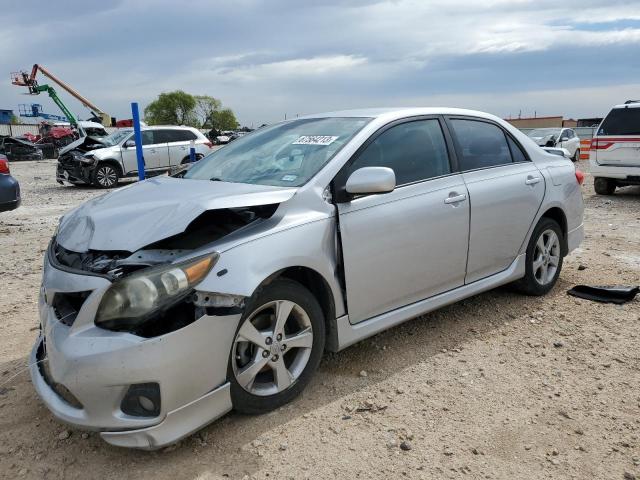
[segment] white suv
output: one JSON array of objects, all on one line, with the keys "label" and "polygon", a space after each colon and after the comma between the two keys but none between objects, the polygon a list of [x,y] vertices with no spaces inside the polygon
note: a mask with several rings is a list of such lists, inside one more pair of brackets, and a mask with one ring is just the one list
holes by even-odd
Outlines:
[{"label": "white suv", "polygon": [[536,142],[539,146],[549,148],[558,148],[567,150],[570,158],[575,162],[579,160],[580,156],[580,139],[574,130],[570,128],[539,128],[526,133],[530,138]]},{"label": "white suv", "polygon": [[[92,184],[100,188],[111,188],[116,187],[120,178],[137,176],[138,169],[134,135],[133,129],[120,129],[110,135],[98,140],[104,147],[85,152],[74,150],[60,154],[57,173],[58,183],[68,182],[74,184]],[[190,142],[194,140],[197,160],[211,152],[213,145],[198,129],[184,126],[154,126],[142,128],[142,144],[145,172],[149,176],[165,173],[173,167],[189,162],[190,158]]]},{"label": "white suv", "polygon": [[640,100],[630,100],[621,105],[616,105],[604,119],[600,125],[591,143],[590,154],[590,166],[591,172],[594,177],[594,186],[596,193],[603,195],[612,195],[618,186],[635,185],[640,185]]}]

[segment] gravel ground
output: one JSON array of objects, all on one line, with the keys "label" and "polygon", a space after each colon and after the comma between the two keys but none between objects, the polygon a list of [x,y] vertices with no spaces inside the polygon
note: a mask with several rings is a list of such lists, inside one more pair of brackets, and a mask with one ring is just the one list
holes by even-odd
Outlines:
[{"label": "gravel ground", "polygon": [[566,259],[558,286],[545,298],[523,298],[503,287],[414,320],[336,354],[326,355],[316,376],[302,396],[290,405],[265,416],[229,415],[176,445],[158,452],[127,451],[104,444],[97,435],[68,428],[55,421],[36,396],[24,367],[37,330],[37,297],[43,253],[62,212],[100,193],[94,189],[58,186],[54,181],[54,161],[12,163],[12,171],[22,184],[24,199],[20,209],[0,215],[0,477],[7,478],[237,478],[528,478],[557,478],[640,479],[640,299],[622,306],[602,305],[569,297],[565,290],[576,284],[640,284],[640,188],[626,188],[610,198],[595,196],[590,175],[584,188],[587,238],[581,248]]}]

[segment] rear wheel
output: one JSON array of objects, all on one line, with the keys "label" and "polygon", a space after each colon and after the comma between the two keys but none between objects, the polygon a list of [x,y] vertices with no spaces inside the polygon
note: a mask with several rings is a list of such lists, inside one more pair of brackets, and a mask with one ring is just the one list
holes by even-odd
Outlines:
[{"label": "rear wheel", "polygon": [[305,387],[318,366],[324,349],[325,331],[323,312],[314,296],[305,288],[296,282],[286,279],[279,279],[260,289],[247,304],[233,343],[228,368],[228,376],[230,380],[232,403],[235,409],[244,413],[264,413],[284,405],[296,397]]},{"label": "rear wheel", "polygon": [[563,241],[563,233],[557,222],[544,216],[535,228],[528,245],[526,252],[526,265],[525,276],[516,283],[516,287],[523,293],[534,296],[542,296],[551,290],[557,281],[563,265],[562,245]]},{"label": "rear wheel", "polygon": [[112,165],[108,163],[102,163],[97,166],[92,175],[92,184],[100,188],[113,188],[118,185],[119,177],[119,172],[117,168]]},{"label": "rear wheel", "polygon": [[576,149],[574,156],[572,160],[575,162],[579,161],[580,159],[580,149]]},{"label": "rear wheel", "polygon": [[594,180],[594,188],[596,193],[600,195],[611,195],[615,192],[616,186],[616,182],[612,179],[601,177],[596,177]]}]

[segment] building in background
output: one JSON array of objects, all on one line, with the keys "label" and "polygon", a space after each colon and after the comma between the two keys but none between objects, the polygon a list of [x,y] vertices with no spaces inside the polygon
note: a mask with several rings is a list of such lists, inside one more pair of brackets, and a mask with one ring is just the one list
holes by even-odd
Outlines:
[{"label": "building in background", "polygon": [[572,128],[577,126],[577,121],[573,119],[565,119],[561,116],[555,116],[539,117],[531,117],[509,118],[505,120],[517,128],[521,129],[540,128],[558,128],[565,127]]},{"label": "building in background", "polygon": [[0,109],[0,124],[11,124],[11,122],[13,115],[13,110],[4,109]]},{"label": "building in background", "polygon": [[600,124],[603,119],[602,117],[593,117],[595,118],[590,118],[578,119],[577,122],[577,127],[596,127]]}]

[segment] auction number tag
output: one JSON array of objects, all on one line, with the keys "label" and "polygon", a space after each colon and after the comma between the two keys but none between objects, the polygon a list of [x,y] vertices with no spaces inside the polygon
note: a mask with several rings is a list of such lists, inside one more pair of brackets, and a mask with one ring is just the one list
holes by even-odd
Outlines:
[{"label": "auction number tag", "polygon": [[338,136],[312,135],[314,136],[300,136],[292,145],[322,145],[324,146],[329,145],[339,138]]}]

